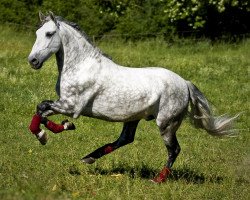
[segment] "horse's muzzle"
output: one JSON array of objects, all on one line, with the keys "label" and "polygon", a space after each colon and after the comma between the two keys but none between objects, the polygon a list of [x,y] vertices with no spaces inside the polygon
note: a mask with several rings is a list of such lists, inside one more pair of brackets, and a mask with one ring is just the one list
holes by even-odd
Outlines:
[{"label": "horse's muzzle", "polygon": [[39,62],[39,58],[38,60],[37,58],[33,56],[29,56],[28,59],[29,62],[33,69],[40,69],[42,67],[43,63],[44,62]]}]

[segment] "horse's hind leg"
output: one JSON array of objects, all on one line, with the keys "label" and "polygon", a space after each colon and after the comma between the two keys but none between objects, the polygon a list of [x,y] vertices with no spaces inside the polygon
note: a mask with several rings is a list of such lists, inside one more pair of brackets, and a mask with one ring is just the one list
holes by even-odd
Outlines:
[{"label": "horse's hind leg", "polygon": [[155,177],[152,181],[158,183],[164,182],[170,173],[173,165],[181,149],[176,137],[176,132],[180,125],[184,116],[180,115],[172,120],[171,121],[168,125],[164,127],[160,127],[161,136],[162,136],[166,147],[168,152],[168,156],[167,163],[159,174],[159,175]]},{"label": "horse's hind leg", "polygon": [[110,153],[119,148],[123,146],[133,142],[137,126],[139,122],[140,121],[130,121],[132,122],[128,122],[124,123],[123,129],[120,136],[115,142],[111,143],[109,143],[97,149],[88,155],[83,158],[82,159],[83,162],[90,164],[94,163],[96,159],[97,159],[105,155]]}]

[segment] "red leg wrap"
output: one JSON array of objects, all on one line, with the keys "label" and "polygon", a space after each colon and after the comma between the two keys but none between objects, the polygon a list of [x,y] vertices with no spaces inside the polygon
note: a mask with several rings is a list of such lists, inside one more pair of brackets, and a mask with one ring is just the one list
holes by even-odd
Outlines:
[{"label": "red leg wrap", "polygon": [[156,183],[160,183],[165,182],[166,179],[171,172],[169,168],[165,167],[164,167],[158,176],[151,180]]},{"label": "red leg wrap", "polygon": [[60,124],[57,124],[53,122],[48,120],[47,124],[44,126],[54,133],[59,133],[63,131],[64,131],[64,126]]},{"label": "red leg wrap", "polygon": [[42,117],[40,115],[36,114],[35,114],[32,119],[31,122],[30,126],[29,127],[30,130],[33,134],[37,134],[41,131],[40,126],[41,121]]}]

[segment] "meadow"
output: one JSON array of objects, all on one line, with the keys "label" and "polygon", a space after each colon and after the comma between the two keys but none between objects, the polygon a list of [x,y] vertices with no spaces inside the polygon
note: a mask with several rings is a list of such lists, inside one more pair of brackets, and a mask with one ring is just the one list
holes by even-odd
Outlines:
[{"label": "meadow", "polygon": [[[35,71],[29,65],[27,59],[35,38],[35,33],[30,31],[18,31],[11,27],[0,25],[0,32],[0,187],[0,200],[22,199],[26,200],[77,199],[150,199],[158,200],[163,199],[184,200],[205,199],[250,199],[250,162],[249,105],[250,87],[249,83],[250,63],[250,40],[245,40],[237,44],[218,43],[213,45],[207,40],[199,41],[181,40],[173,44],[168,43],[160,39],[153,39],[135,42],[127,42],[117,39],[105,39],[97,41],[97,45],[118,63],[127,66],[139,67],[144,66],[159,66],[167,68],[177,73],[196,84],[211,102],[215,113],[219,115],[225,113],[232,115],[243,111],[236,124],[239,133],[234,137],[227,137],[220,139],[208,135],[205,131],[194,128],[186,118],[177,134],[182,150],[176,161],[171,175],[165,183],[157,185],[149,181],[161,170],[166,161],[166,150],[154,121],[147,122],[142,120],[139,125],[134,142],[100,159],[92,165],[82,164],[80,159],[98,147],[113,141],[118,137],[122,127],[122,123],[112,123],[84,117],[74,120],[77,130],[54,135],[48,131],[49,137],[48,143],[44,146],[29,132],[28,127],[37,104],[46,99],[56,100],[55,87],[57,72],[54,56],[46,62],[42,69]],[[67,117],[59,115],[50,118],[59,123]]]}]

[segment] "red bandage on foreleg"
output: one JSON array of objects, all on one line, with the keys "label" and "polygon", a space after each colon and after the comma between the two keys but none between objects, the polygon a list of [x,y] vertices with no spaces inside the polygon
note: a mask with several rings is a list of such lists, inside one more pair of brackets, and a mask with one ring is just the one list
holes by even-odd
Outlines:
[{"label": "red bandage on foreleg", "polygon": [[57,124],[49,120],[48,121],[45,126],[47,128],[54,133],[59,133],[63,131],[64,131],[64,126],[61,124]]},{"label": "red bandage on foreleg", "polygon": [[42,117],[40,115],[36,114],[35,114],[32,119],[31,122],[30,126],[29,127],[30,130],[33,134],[37,134],[41,131],[40,126],[41,121]]}]

